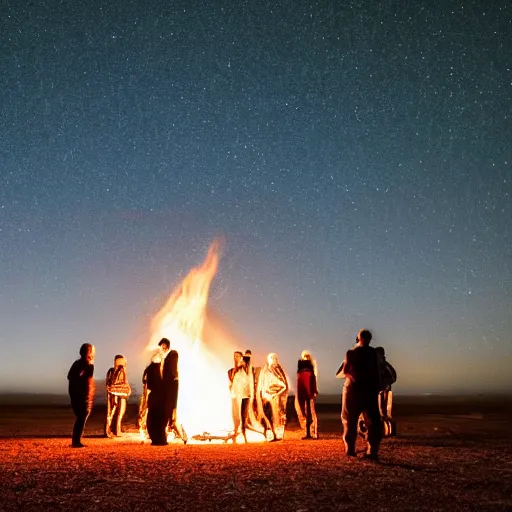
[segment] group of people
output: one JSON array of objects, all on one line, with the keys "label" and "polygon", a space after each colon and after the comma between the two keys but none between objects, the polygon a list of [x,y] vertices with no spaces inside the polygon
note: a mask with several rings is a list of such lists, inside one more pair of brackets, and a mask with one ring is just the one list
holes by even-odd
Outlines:
[{"label": "group of people", "polygon": [[[355,347],[347,351],[345,358],[336,375],[345,379],[342,397],[342,409],[343,439],[347,456],[354,456],[360,415],[367,429],[367,450],[364,457],[377,460],[382,434],[382,422],[391,417],[391,384],[396,381],[396,371],[386,360],[384,349],[370,347],[372,333],[364,328],[358,334]],[[270,442],[284,439],[286,420],[286,408],[290,386],[288,378],[275,353],[270,353],[263,367],[253,367],[251,350],[234,352],[234,365],[227,373],[232,405],[233,431],[230,437],[235,441],[240,434],[247,443],[247,430],[262,433]],[[166,337],[159,341],[159,351],[145,370],[137,426],[141,432],[146,432],[153,445],[166,445],[168,433],[172,432],[186,443],[188,438],[177,417],[177,408],[179,387],[178,354]],[[72,447],[83,447],[81,440],[85,424],[92,408],[95,389],[93,376],[95,347],[87,343],[80,348],[80,359],[74,362],[68,374],[70,400],[76,419],[73,429]],[[295,408],[305,439],[318,439],[318,423],[315,408],[315,401],[318,395],[318,371],[316,363],[309,351],[303,350],[297,365]],[[120,436],[122,432],[122,421],[131,391],[126,372],[126,359],[121,355],[115,355],[113,367],[106,374],[107,410],[105,433],[106,437]]]},{"label": "group of people", "polygon": [[[68,373],[67,378],[69,382],[69,393],[72,409],[75,415],[72,437],[72,447],[77,448],[84,447],[82,440],[83,431],[87,420],[92,410],[95,392],[94,369],[95,347],[89,343],[85,343],[79,349],[80,358],[73,363]],[[122,431],[122,420],[126,410],[128,397],[131,393],[131,388],[128,382],[126,371],[126,359],[121,355],[116,355],[114,359],[114,366],[109,369],[106,376],[107,404],[107,414],[105,424],[105,436],[109,437],[120,436]]]},{"label": "group of people", "polygon": [[[248,349],[244,354],[238,350],[234,354],[234,367],[228,371],[229,387],[232,400],[232,411],[234,428],[233,440],[241,433],[247,442],[247,429],[262,433],[268,441],[281,441],[284,437],[286,422],[286,410],[290,385],[286,373],[279,362],[277,354],[271,352],[267,357],[267,363],[262,367],[254,367],[251,363],[252,352]],[[295,407],[301,426],[305,432],[303,439],[314,439],[318,438],[317,418],[315,410],[315,400],[318,395],[317,376],[317,366],[309,351],[304,350],[298,362],[295,401]]]},{"label": "group of people", "polygon": [[244,354],[239,351],[234,351],[234,366],[228,372],[228,381],[232,402],[233,432],[232,437],[235,441],[240,433],[247,443],[247,429],[262,433],[269,441],[278,441],[283,439],[286,422],[286,407],[289,389],[290,388],[287,376],[280,363],[278,357],[275,353],[270,353],[263,368],[253,366],[251,362],[252,352],[248,349]]}]

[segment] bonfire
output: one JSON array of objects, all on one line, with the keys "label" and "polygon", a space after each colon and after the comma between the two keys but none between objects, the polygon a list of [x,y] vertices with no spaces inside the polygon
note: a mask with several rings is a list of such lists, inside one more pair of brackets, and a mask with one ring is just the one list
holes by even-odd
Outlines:
[{"label": "bonfire", "polygon": [[[232,364],[233,352],[238,348],[233,344],[233,340],[224,329],[207,314],[208,299],[212,281],[217,271],[220,256],[221,244],[217,239],[209,248],[206,258],[201,265],[191,269],[189,273],[171,294],[166,303],[154,317],[151,324],[151,338],[146,348],[148,353],[153,354],[158,351],[158,342],[163,338],[168,338],[171,342],[171,348],[179,352],[179,392],[176,423],[179,431],[185,431],[189,442],[233,440],[233,422],[227,372]],[[248,441],[262,441],[266,439],[256,427],[248,436]],[[140,408],[144,409],[146,400],[144,395]],[[177,432],[169,432],[170,441]],[[145,436],[143,422],[141,428],[141,435]]]}]

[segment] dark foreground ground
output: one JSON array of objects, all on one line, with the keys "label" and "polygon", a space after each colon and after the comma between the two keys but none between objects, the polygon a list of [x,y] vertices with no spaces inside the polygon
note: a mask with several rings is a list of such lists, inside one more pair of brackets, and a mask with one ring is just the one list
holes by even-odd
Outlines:
[{"label": "dark foreground ground", "polygon": [[[68,407],[56,405],[19,406],[13,403],[0,406],[0,511],[59,510],[129,510],[138,511],[167,510],[229,510],[324,511],[339,510],[447,510],[512,511],[512,399],[495,397],[437,398],[398,398],[394,415],[398,425],[398,436],[383,441],[380,464],[344,457],[340,430],[339,405],[320,405],[319,418],[321,438],[315,441],[303,441],[293,417],[284,442],[247,445],[192,445],[172,444],[167,447],[153,447],[135,442],[133,437],[118,441],[101,438],[103,417],[102,407],[96,408],[87,425],[85,442],[87,449],[71,450],[69,434],[73,419]],[[136,410],[131,408],[127,420],[127,428],[133,425]]]}]

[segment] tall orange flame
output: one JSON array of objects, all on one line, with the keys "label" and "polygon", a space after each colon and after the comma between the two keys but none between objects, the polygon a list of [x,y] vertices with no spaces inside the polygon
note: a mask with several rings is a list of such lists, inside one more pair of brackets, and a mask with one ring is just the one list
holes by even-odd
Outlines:
[{"label": "tall orange flame", "polygon": [[161,338],[166,337],[171,341],[171,348],[179,352],[179,392],[177,414],[178,422],[182,424],[189,437],[207,432],[213,435],[224,435],[233,429],[227,372],[232,362],[227,354],[232,354],[234,349],[226,336],[217,336],[213,343],[205,343],[205,333],[206,310],[211,282],[217,271],[221,248],[221,242],[217,240],[211,244],[204,262],[200,266],[193,268],[172,294],[162,309],[157,313],[152,322],[152,334],[147,350],[156,350]]}]

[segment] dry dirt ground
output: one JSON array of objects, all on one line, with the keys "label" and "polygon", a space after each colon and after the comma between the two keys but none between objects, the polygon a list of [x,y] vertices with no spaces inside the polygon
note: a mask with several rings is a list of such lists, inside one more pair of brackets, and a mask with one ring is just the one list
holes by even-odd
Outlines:
[{"label": "dry dirt ground", "polygon": [[[154,447],[131,440],[134,436],[119,440],[102,439],[103,408],[97,406],[87,425],[84,449],[71,449],[69,434],[74,417],[66,406],[38,406],[0,405],[0,511],[59,510],[128,510],[132,511],[173,510],[288,511],[375,510],[445,510],[512,511],[512,445],[511,440],[512,402],[510,398],[456,398],[442,400],[421,398],[397,400],[395,415],[398,426],[398,437],[383,440],[380,463],[344,457],[341,437],[338,405],[319,406],[320,440],[304,441],[292,417],[284,442],[247,445],[217,444],[185,445],[176,442],[166,447]],[[126,424],[128,429],[133,425],[136,409],[130,408]]]}]

